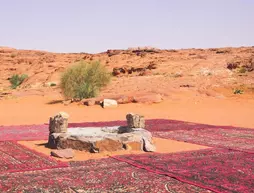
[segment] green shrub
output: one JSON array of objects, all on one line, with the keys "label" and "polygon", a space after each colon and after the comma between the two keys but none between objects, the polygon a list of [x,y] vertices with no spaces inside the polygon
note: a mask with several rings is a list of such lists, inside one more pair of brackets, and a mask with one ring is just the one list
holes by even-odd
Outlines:
[{"label": "green shrub", "polygon": [[238,71],[240,73],[245,73],[247,71],[245,67],[240,67]]},{"label": "green shrub", "polygon": [[243,90],[239,89],[235,89],[233,93],[236,94],[243,94],[245,92]]},{"label": "green shrub", "polygon": [[16,56],[15,52],[14,54],[13,52],[10,56],[12,57],[10,58],[15,58]]},{"label": "green shrub", "polygon": [[50,83],[50,87],[53,87],[57,85],[56,83]]},{"label": "green shrub", "polygon": [[19,75],[16,74],[12,76],[9,80],[11,84],[11,88],[13,89],[15,89],[20,85],[21,85],[23,81],[27,78],[28,78],[28,75],[25,74]]},{"label": "green shrub", "polygon": [[97,61],[93,61],[88,63],[84,61],[80,61],[75,65],[66,70],[63,74],[61,78],[60,86],[63,92],[63,95],[68,99],[78,99],[80,100],[84,98],[89,98],[97,96],[97,95],[102,87],[107,85],[110,81],[111,75],[107,72],[106,68]]}]

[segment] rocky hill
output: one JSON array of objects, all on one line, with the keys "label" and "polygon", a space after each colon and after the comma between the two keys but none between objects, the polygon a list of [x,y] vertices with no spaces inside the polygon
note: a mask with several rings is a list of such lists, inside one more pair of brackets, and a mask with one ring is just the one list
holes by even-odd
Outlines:
[{"label": "rocky hill", "polygon": [[[125,50],[109,50],[106,52],[96,54],[78,53],[54,53],[42,51],[28,50],[20,50],[4,47],[0,47],[0,95],[5,93],[18,94],[16,93],[31,94],[49,94],[49,91],[60,92],[58,86],[61,73],[67,68],[80,60],[90,61],[93,60],[99,60],[114,76],[110,85],[106,88],[102,90],[101,95],[129,95],[133,93],[159,93],[165,96],[169,96],[173,93],[190,91],[197,94],[201,94],[219,97],[223,95],[231,95],[234,89],[242,89],[247,93],[252,94],[254,87],[254,47],[226,48],[198,49],[166,50],[161,50],[153,48],[133,48]],[[27,74],[28,77],[19,88],[11,91],[9,79],[13,74]]]}]

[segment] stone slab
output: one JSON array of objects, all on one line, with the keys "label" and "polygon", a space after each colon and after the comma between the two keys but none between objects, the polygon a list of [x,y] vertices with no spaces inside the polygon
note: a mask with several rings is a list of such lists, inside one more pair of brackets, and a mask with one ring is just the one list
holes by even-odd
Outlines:
[{"label": "stone slab", "polygon": [[82,127],[72,128],[68,128],[68,131],[65,133],[54,133],[49,136],[49,141],[48,146],[51,148],[63,149],[70,148],[94,153],[98,152],[109,151],[116,151],[126,149],[150,151],[155,151],[155,147],[152,141],[152,136],[150,132],[144,129],[140,128],[132,128],[130,131],[128,127],[117,126],[112,127],[88,127],[80,128]]}]

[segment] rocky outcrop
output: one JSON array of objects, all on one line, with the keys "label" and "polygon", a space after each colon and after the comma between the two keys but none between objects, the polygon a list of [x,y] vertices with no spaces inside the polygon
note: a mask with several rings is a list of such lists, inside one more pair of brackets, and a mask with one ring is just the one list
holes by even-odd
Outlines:
[{"label": "rocky outcrop", "polygon": [[227,67],[229,70],[233,70],[239,68],[237,69],[242,69],[242,70],[250,72],[254,70],[254,55],[247,57],[236,57],[232,59],[232,60],[227,63]]},{"label": "rocky outcrop", "polygon": [[147,72],[157,68],[157,65],[155,63],[151,62],[151,63],[144,67],[134,67],[125,65],[121,67],[117,67],[113,68],[113,70],[112,75],[115,76],[131,74],[136,73],[140,76],[146,75],[147,74],[148,76],[149,72],[148,74]]}]

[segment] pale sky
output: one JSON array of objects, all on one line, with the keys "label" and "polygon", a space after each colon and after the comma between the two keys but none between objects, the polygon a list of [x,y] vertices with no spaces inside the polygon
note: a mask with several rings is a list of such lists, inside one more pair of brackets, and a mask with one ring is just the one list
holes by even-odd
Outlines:
[{"label": "pale sky", "polygon": [[92,53],[105,51],[108,49],[125,49],[129,47],[146,46],[151,46],[163,49],[198,48],[223,47],[254,46],[254,0],[0,0],[0,46],[7,46],[22,49],[30,49],[45,50],[55,52],[87,52]]}]

